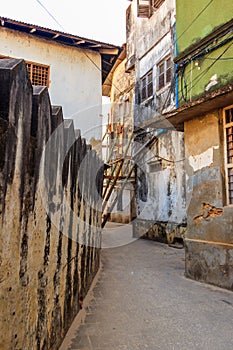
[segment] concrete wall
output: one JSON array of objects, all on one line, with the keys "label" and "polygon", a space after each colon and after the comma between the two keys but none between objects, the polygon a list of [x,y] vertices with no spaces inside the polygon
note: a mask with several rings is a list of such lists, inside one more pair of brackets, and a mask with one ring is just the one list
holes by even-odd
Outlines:
[{"label": "concrete wall", "polygon": [[224,169],[222,111],[220,108],[205,115],[185,123],[185,141],[187,181],[187,187],[186,185],[188,210],[187,209],[188,220],[187,231],[185,236],[186,254],[186,276],[198,280],[213,284],[233,290],[233,206],[226,206],[225,194]]},{"label": "concrete wall", "polygon": [[[175,54],[175,0],[164,1],[149,19],[137,17],[137,1],[133,0],[127,11],[127,60],[126,67],[135,69],[135,92],[134,127],[142,136],[135,135],[134,154],[160,131],[150,126],[150,122],[162,117],[163,113],[175,108],[176,99],[175,91],[174,66],[171,70],[171,81],[162,88],[158,90],[158,71],[157,64],[170,55],[172,60]],[[134,235],[138,237],[145,235],[150,238],[165,241],[173,241],[174,237],[182,238],[184,233],[186,221],[184,164],[184,156],[183,133],[177,131],[166,121],[163,126],[167,131],[158,136],[157,140],[149,145],[135,160],[137,168],[136,177],[136,194],[137,218],[134,222]],[[140,96],[141,84],[141,78],[152,69],[153,95],[142,101]]]},{"label": "concrete wall", "polygon": [[101,201],[97,191],[101,194],[102,182],[102,164],[95,154],[81,137],[80,130],[74,130],[72,119],[63,121],[62,107],[52,107],[47,87],[31,87],[23,60],[0,60],[0,212],[1,216],[0,229],[0,251],[1,255],[0,268],[0,307],[1,311],[0,322],[1,335],[0,348],[5,350],[18,349],[30,350],[37,349],[57,349],[80,307],[80,298],[84,297],[98,268],[101,236]]},{"label": "concrete wall", "polygon": [[[139,128],[143,122],[154,117],[158,116],[163,112],[167,111],[175,107],[175,86],[174,82],[168,84],[163,88],[158,91],[158,77],[157,64],[168,55],[174,56],[174,35],[175,13],[175,0],[165,1],[153,14],[150,18],[141,18],[137,17],[137,1],[133,0],[127,12],[127,30],[126,34],[127,42],[127,58],[129,67],[133,56],[135,68],[135,104],[140,108],[135,114],[134,125]],[[146,100],[141,103],[140,98],[140,80],[151,68],[153,71],[153,97]],[[172,77],[174,73],[174,66],[172,72]]]},{"label": "concrete wall", "polygon": [[[185,230],[186,222],[185,180],[184,165],[185,164],[184,151],[183,133],[175,131],[167,131],[157,136],[156,140],[139,155],[136,162],[137,166],[137,191],[136,195],[137,203],[137,218],[134,224],[134,232],[135,236],[140,236],[145,235],[150,238],[166,242],[173,241],[174,237],[178,238],[182,238]],[[143,144],[152,137],[148,134],[147,140],[143,140]]]},{"label": "concrete wall", "polygon": [[[62,105],[65,118],[72,118],[75,124],[75,128],[81,129],[82,134],[89,142],[92,137],[100,141],[101,137],[101,118],[98,117],[101,112],[102,87],[101,82],[101,54],[91,51],[75,48],[38,38],[26,33],[17,33],[17,31],[12,31],[6,28],[1,28],[0,33],[0,55],[4,55],[15,58],[19,58],[41,64],[50,66],[50,81],[49,92],[52,105]],[[91,61],[91,60],[97,65],[95,66]],[[91,129],[90,133],[86,132]],[[96,66],[100,68],[99,71]]]}]

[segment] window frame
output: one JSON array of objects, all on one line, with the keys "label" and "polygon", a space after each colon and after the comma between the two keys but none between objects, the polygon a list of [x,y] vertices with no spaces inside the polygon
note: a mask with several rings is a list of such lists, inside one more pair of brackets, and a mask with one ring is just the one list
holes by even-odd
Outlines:
[{"label": "window frame", "polygon": [[[30,80],[33,85],[46,86],[48,89],[50,85],[50,66],[34,62],[30,61],[25,61]],[[33,75],[34,73],[35,75],[34,69],[38,69],[39,68],[47,70],[46,75],[47,73],[47,77],[45,79],[45,84],[37,84],[33,83],[35,82]],[[43,80],[43,77],[40,79]],[[30,66],[30,70],[29,68]]]},{"label": "window frame", "polygon": [[[140,78],[140,101],[141,103],[152,97],[153,97],[154,92],[153,83],[153,69],[150,69],[145,75]],[[145,90],[145,94],[144,96],[144,92]],[[151,77],[150,79],[148,78]]]},{"label": "window frame", "polygon": [[[231,197],[230,192],[230,188],[229,183],[233,185],[233,180],[231,183],[229,178],[233,176],[233,104],[223,109],[223,122],[224,142],[224,160],[225,176],[226,202],[227,206],[233,206],[233,194]],[[228,123],[226,119],[227,115],[226,111],[228,110],[232,110],[232,117],[231,115],[232,121],[229,122]],[[229,143],[231,143],[231,148],[227,148]],[[230,158],[232,158],[231,162],[228,161],[228,158],[232,157]],[[227,130],[231,130],[231,134],[227,132]],[[229,175],[229,170],[231,170],[232,174]],[[231,151],[231,155],[229,155],[228,151]],[[229,141],[228,139],[228,135],[230,139]]]},{"label": "window frame", "polygon": [[[157,91],[161,90],[171,83],[172,75],[172,62],[171,55],[168,55],[160,61],[158,62],[157,67]],[[163,71],[160,75],[160,69],[161,65],[163,67]],[[163,85],[161,85],[160,80],[162,76],[163,78]],[[170,61],[170,65],[168,66],[167,67],[167,62]]]}]

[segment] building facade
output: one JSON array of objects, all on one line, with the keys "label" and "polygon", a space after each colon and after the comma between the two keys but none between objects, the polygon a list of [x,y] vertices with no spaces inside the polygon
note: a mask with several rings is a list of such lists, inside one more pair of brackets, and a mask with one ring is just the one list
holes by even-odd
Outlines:
[{"label": "building facade", "polygon": [[70,118],[74,120],[75,127],[81,129],[83,135],[89,142],[101,139],[101,117],[100,119],[102,100],[102,86],[118,55],[120,48],[113,45],[107,44],[65,33],[1,17],[0,20],[0,57],[21,58],[26,61],[29,74],[33,85],[44,85],[48,87],[52,105],[62,105],[65,118]]},{"label": "building facade", "polygon": [[188,220],[187,231],[185,235],[186,265],[186,276],[195,279],[233,290],[233,84],[232,66],[233,48],[233,23],[232,19],[233,5],[232,1],[204,1],[197,1],[193,3],[177,0],[177,45],[178,51],[175,60],[177,68],[177,81],[179,101],[179,108],[168,114],[167,119],[179,130],[183,130],[185,138],[185,156],[187,216]]},{"label": "building facade", "polygon": [[171,0],[163,1],[147,1],[133,0],[127,10],[126,17],[126,27],[127,51],[126,71],[134,69],[135,73],[134,129],[135,135],[133,156],[136,168],[136,201],[137,217],[134,221],[134,235],[138,237],[144,235],[156,240],[172,242],[176,239],[182,239],[186,225],[185,202],[184,159],[183,133],[175,130],[172,124],[163,118],[163,114],[175,108],[178,100],[176,94],[174,57],[176,48],[175,43],[175,1]]}]

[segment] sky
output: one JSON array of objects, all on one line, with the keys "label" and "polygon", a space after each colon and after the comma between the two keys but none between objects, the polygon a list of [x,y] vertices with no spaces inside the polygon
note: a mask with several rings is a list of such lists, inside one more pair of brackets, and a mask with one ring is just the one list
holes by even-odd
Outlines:
[{"label": "sky", "polygon": [[129,0],[52,0],[0,0],[0,15],[12,19],[25,22],[31,24],[36,24],[48,28],[61,31],[90,39],[121,46],[125,41],[125,15],[126,9],[129,5]]}]

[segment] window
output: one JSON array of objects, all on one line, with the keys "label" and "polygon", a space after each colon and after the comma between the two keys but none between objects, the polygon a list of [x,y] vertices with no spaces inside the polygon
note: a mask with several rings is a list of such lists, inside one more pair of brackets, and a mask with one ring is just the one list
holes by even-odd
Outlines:
[{"label": "window", "polygon": [[137,0],[137,16],[143,18],[148,18],[152,16],[153,12],[157,10],[165,0]]},{"label": "window", "polygon": [[233,106],[224,109],[224,128],[225,150],[225,164],[226,180],[227,200],[227,204],[233,204]]},{"label": "window", "polygon": [[141,102],[142,102],[148,98],[152,96],[153,96],[153,81],[152,76],[153,78],[152,70],[150,70],[146,75],[141,78]]},{"label": "window", "polygon": [[26,62],[26,64],[30,79],[33,85],[40,85],[49,87],[49,66],[47,66],[35,63],[30,62]]},{"label": "window", "polygon": [[171,61],[171,57],[167,57],[157,65],[158,79],[158,90],[159,90],[171,82],[171,66],[172,68]]},{"label": "window", "polygon": [[137,16],[143,18],[149,18],[152,14],[151,0],[137,0]]}]

